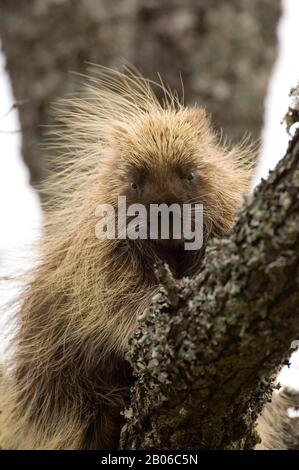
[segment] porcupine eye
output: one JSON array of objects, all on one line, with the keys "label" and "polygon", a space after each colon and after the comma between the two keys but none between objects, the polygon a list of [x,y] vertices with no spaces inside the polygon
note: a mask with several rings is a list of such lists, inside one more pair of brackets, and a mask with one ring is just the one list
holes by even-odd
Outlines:
[{"label": "porcupine eye", "polygon": [[135,194],[140,194],[142,193],[145,181],[145,174],[142,172],[134,172],[133,174],[129,175],[129,177],[128,186],[131,193],[137,195]]},{"label": "porcupine eye", "polygon": [[141,173],[133,174],[129,179],[129,186],[130,190],[134,193],[140,192],[142,189],[145,181],[145,177],[143,173],[139,172]]},{"label": "porcupine eye", "polygon": [[192,182],[193,181],[195,176],[194,173],[195,172],[190,172],[187,176],[187,180],[188,182]]},{"label": "porcupine eye", "polygon": [[134,181],[130,183],[130,187],[133,191],[137,191],[138,187],[138,186]]},{"label": "porcupine eye", "polygon": [[182,181],[183,182],[188,183],[186,184],[194,183],[196,178],[197,178],[197,169],[193,167],[186,168],[178,166],[176,170],[177,173],[179,177]]}]

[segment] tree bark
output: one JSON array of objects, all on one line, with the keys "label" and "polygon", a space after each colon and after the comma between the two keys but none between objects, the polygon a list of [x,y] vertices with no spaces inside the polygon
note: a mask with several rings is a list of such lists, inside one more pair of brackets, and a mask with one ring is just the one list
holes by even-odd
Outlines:
[{"label": "tree bark", "polygon": [[197,277],[176,282],[165,268],[159,271],[163,286],[150,307],[140,319],[140,328],[133,339],[128,357],[136,375],[130,408],[125,411],[126,422],[121,435],[121,449],[252,449],[258,440],[255,430],[256,418],[266,401],[270,399],[273,384],[271,378],[284,358],[289,355],[291,340],[298,335],[299,281],[299,129],[290,144],[286,156],[278,164],[267,180],[261,183],[238,216],[235,226],[227,238],[213,241],[208,245],[201,272]]},{"label": "tree bark", "polygon": [[79,85],[78,77],[70,75],[70,71],[85,72],[85,61],[116,67],[128,62],[134,64],[146,77],[156,80],[158,71],[169,86],[181,92],[181,74],[184,84],[184,91],[187,104],[197,103],[206,106],[211,113],[216,127],[223,129],[226,136],[234,140],[240,139],[246,130],[255,138],[259,136],[262,123],[263,103],[272,66],[276,56],[277,44],[276,28],[280,12],[280,0],[235,0],[228,2],[216,0],[112,0],[0,0],[0,33],[2,47],[7,59],[7,66],[19,110],[23,142],[22,147],[23,156],[30,170],[32,183],[39,183],[44,173],[44,154],[40,146],[41,137],[52,120],[48,105],[58,98],[74,91]]}]

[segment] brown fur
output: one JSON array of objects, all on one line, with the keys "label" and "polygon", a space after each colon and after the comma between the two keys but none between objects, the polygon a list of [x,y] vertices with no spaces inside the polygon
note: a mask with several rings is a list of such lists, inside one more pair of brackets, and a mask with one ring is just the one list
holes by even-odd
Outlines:
[{"label": "brown fur", "polygon": [[299,392],[288,388],[285,388],[280,391],[273,394],[272,401],[265,406],[261,415],[258,420],[257,427],[257,431],[261,439],[261,443],[256,446],[256,450],[299,450],[299,417],[289,415],[290,411],[299,411]]},{"label": "brown fur", "polygon": [[[40,250],[40,261],[33,278],[22,296],[23,305],[19,314],[20,326],[12,346],[13,352],[0,395],[2,412],[0,427],[4,432],[5,448],[28,449],[103,449],[117,448],[121,419],[120,412],[128,398],[128,389],[132,381],[131,370],[124,358],[129,339],[136,327],[136,318],[148,305],[157,288],[153,264],[160,259],[166,259],[178,276],[196,273],[202,252],[183,252],[181,245],[143,240],[98,240],[95,236],[95,207],[101,203],[116,204],[117,196],[126,194],[129,202],[204,203],[205,242],[210,236],[220,236],[228,231],[248,189],[251,172],[252,150],[245,145],[230,148],[216,137],[204,109],[185,107],[166,89],[164,105],[159,104],[147,80],[129,74],[125,75],[100,68],[96,78],[90,79],[82,97],[60,103],[58,117],[61,126],[51,138],[53,147],[62,148],[61,169],[48,180],[48,187],[52,194],[46,213],[46,227]],[[136,194],[129,185],[134,179],[142,190]],[[195,177],[190,185],[185,178],[192,171]]]}]

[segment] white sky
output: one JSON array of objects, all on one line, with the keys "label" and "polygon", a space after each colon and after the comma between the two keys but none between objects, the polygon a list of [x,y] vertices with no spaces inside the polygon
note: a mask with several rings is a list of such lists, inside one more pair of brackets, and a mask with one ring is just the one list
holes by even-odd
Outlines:
[{"label": "white sky", "polygon": [[38,197],[29,184],[29,173],[20,156],[21,133],[10,133],[21,128],[16,110],[9,111],[14,102],[8,77],[4,70],[5,61],[3,56],[0,52],[0,313],[0,352],[5,348],[7,340],[4,330],[6,317],[1,306],[16,296],[19,286],[19,282],[9,283],[1,281],[1,277],[20,273],[23,269],[28,269],[33,261],[33,255],[30,244],[37,236],[41,226],[41,211]]},{"label": "white sky", "polygon": [[[33,251],[28,248],[28,244],[40,233],[42,217],[38,197],[29,185],[29,178],[28,171],[20,156],[20,133],[10,133],[20,128],[17,111],[13,110],[6,114],[14,103],[8,77],[5,71],[5,60],[0,51],[0,199],[0,276],[12,274],[15,270],[15,260],[23,259],[22,266],[27,268],[34,260]],[[274,167],[277,162],[283,155],[287,147],[288,137],[284,126],[280,124],[289,104],[288,94],[291,87],[296,85],[299,79],[298,40],[299,8],[299,0],[283,0],[284,14],[278,29],[280,44],[279,56],[273,72],[273,76],[266,101],[265,126],[263,133],[263,140],[261,156],[254,183],[258,183],[261,177],[267,177],[268,170]],[[299,388],[299,351],[292,360],[292,365],[290,369],[284,368],[279,377],[279,382]],[[0,306],[15,294],[17,288],[13,285],[9,290],[0,279]],[[0,343],[0,352],[5,344],[5,332],[1,332],[2,336]],[[3,329],[3,322],[0,316],[0,330]],[[18,262],[18,272],[21,266]]]},{"label": "white sky", "polygon": [[278,28],[278,34],[280,45],[278,58],[274,67],[272,79],[269,86],[268,95],[266,99],[265,124],[263,133],[262,150],[255,180],[256,185],[262,177],[267,177],[268,171],[273,168],[284,153],[286,149],[289,138],[285,130],[285,126],[280,124],[288,108],[290,101],[288,96],[290,89],[296,85],[299,80],[298,38],[299,12],[299,0],[283,0],[284,13]]}]

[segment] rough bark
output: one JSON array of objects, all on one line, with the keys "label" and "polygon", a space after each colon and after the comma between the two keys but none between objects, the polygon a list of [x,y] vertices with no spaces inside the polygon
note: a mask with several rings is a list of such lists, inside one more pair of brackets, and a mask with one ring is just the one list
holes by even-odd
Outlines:
[{"label": "rough bark", "polygon": [[195,278],[176,282],[166,270],[160,274],[164,287],[140,320],[140,329],[134,338],[128,358],[136,374],[136,383],[132,391],[131,407],[125,412],[127,421],[121,436],[121,449],[251,449],[258,440],[254,429],[257,416],[265,402],[270,398],[272,389],[271,376],[289,353],[291,340],[298,335],[299,281],[299,130],[285,155],[266,181],[262,182],[240,213],[231,234],[226,239],[212,241],[207,250],[201,274]]},{"label": "rough bark", "polygon": [[276,27],[280,12],[280,0],[234,0],[226,3],[221,0],[104,0],[0,0],[0,32],[2,47],[7,59],[7,68],[11,78],[14,92],[19,108],[23,141],[23,156],[30,169],[32,182],[39,183],[43,170],[43,153],[40,146],[40,139],[45,130],[44,126],[50,124],[49,103],[74,90],[78,84],[78,79],[70,76],[69,71],[84,72],[84,60],[115,67],[130,61],[147,77],[157,79],[157,71],[171,87],[181,90],[180,73],[183,77],[186,101],[191,104],[195,101],[207,107],[217,127],[222,127],[229,138],[239,139],[245,131],[251,132],[254,138],[258,136],[262,125],[263,102],[271,70],[276,54]]}]

